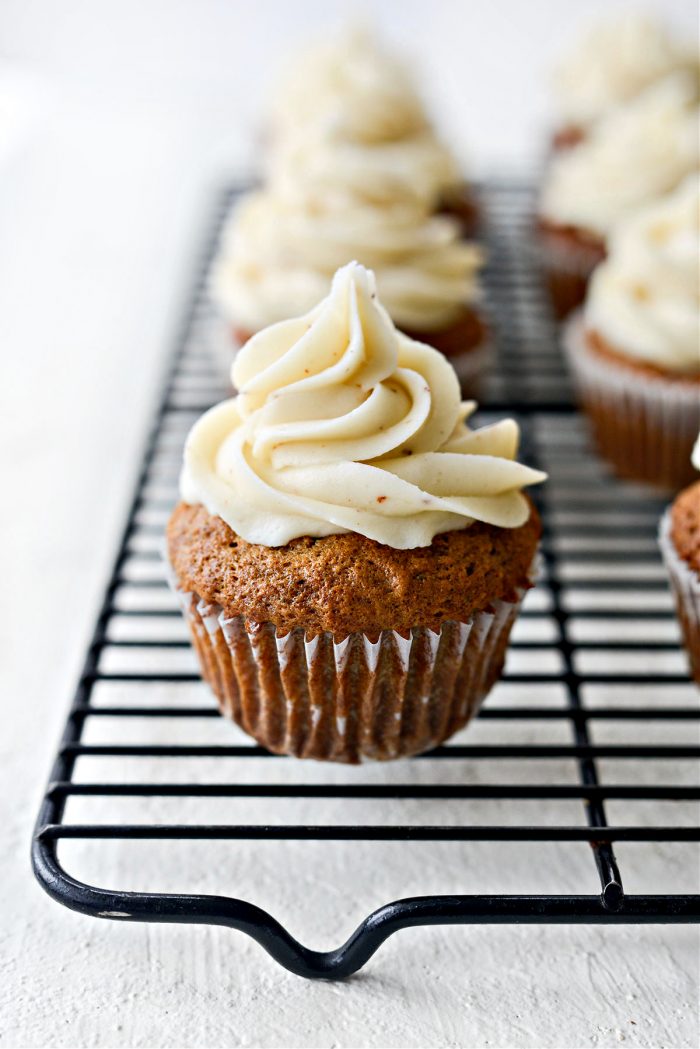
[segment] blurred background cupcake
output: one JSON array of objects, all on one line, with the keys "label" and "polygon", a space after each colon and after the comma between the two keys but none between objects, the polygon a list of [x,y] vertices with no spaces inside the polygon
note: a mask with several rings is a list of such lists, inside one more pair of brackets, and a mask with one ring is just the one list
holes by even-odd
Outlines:
[{"label": "blurred background cupcake", "polygon": [[278,191],[297,199],[331,202],[342,208],[349,198],[376,204],[419,203],[429,211],[452,213],[466,233],[473,233],[477,215],[476,199],[466,183],[455,155],[436,134],[407,64],[386,48],[366,26],[354,26],[302,51],[279,82],[270,110],[265,177]]},{"label": "blurred background cupcake", "polygon": [[[700,481],[696,476],[695,481],[678,495],[663,517],[660,525],[659,540],[661,550],[667,570],[693,678],[700,685]],[[696,441],[692,457],[692,463],[696,471],[700,471],[700,434]]]},{"label": "blurred background cupcake", "polygon": [[570,319],[564,341],[581,400],[590,420],[598,448],[619,475],[676,489],[691,479],[690,452],[700,424],[700,176],[694,173],[670,195],[652,203],[618,226],[611,240],[609,258],[595,270],[582,312]]},{"label": "blurred background cupcake", "polygon": [[628,102],[649,85],[675,71],[684,70],[697,73],[698,54],[660,18],[645,11],[631,9],[589,27],[555,67],[552,79],[552,91],[556,122],[552,142],[554,149],[567,148],[583,140],[593,125],[618,105]]},{"label": "blurred background cupcake", "polygon": [[325,204],[313,208],[277,195],[271,190],[263,190],[244,197],[231,217],[213,274],[213,295],[240,343],[271,323],[308,312],[324,295],[335,270],[354,259],[375,270],[380,297],[397,326],[408,335],[432,345],[451,360],[466,393],[475,394],[488,363],[490,349],[486,324],[480,314],[478,272],[483,260],[480,248],[461,239],[453,219],[428,213],[418,202],[376,207],[356,200],[341,209]]},{"label": "blurred background cupcake", "polygon": [[676,73],[648,87],[631,102],[616,108],[593,125],[581,143],[554,156],[546,174],[539,203],[539,236],[544,274],[557,318],[562,318],[582,302],[592,270],[604,258],[613,226],[658,196],[672,190],[686,175],[697,169],[700,158],[698,127],[698,81],[692,73]]},{"label": "blurred background cupcake", "polygon": [[521,489],[544,480],[544,475],[517,462],[518,427],[511,419],[472,431],[464,424],[475,404],[460,404],[458,380],[442,354],[399,333],[378,300],[373,275],[354,262],[336,273],[329,296],[304,317],[277,323],[250,339],[235,358],[233,379],[240,395],[213,408],[196,423],[186,442],[180,502],[168,524],[169,559],[204,676],[212,687],[224,712],[272,752],[344,762],[405,756],[437,745],[468,722],[501,672],[510,631],[531,578],[540,528],[537,511]]},{"label": "blurred background cupcake", "polygon": [[478,272],[483,262],[482,251],[463,237],[475,214],[453,155],[435,134],[406,66],[382,48],[366,29],[355,29],[305,51],[282,80],[269,118],[264,187],[243,197],[234,208],[213,269],[211,294],[237,344],[271,323],[307,312],[323,297],[335,271],[353,259],[375,270],[381,299],[401,331],[428,343],[451,359],[466,395],[477,396],[491,356],[487,327],[479,309]]}]

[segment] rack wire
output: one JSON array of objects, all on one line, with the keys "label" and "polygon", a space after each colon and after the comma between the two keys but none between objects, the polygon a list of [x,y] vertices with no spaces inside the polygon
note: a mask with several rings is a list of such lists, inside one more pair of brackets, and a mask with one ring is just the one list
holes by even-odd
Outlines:
[{"label": "rack wire", "polygon": [[[304,977],[342,978],[360,969],[388,936],[409,926],[484,923],[634,923],[687,922],[700,920],[700,895],[683,892],[626,892],[614,847],[654,841],[664,849],[700,841],[697,820],[698,703],[687,673],[654,534],[664,502],[639,487],[612,480],[588,447],[585,427],[577,414],[531,246],[531,187],[496,180],[481,187],[482,237],[487,246],[486,305],[495,331],[497,362],[480,415],[507,412],[518,419],[523,433],[523,458],[549,471],[550,482],[534,493],[544,522],[542,581],[528,596],[511,645],[504,678],[472,727],[435,751],[391,766],[330,770],[273,756],[225,724],[215,742],[165,742],[154,726],[175,722],[193,725],[220,719],[212,699],[182,703],[176,691],[200,680],[193,664],[181,669],[190,648],[164,577],[158,553],[164,523],[174,502],[182,441],[194,418],[226,393],[226,379],[210,343],[216,326],[206,292],[208,269],[234,189],[219,200],[110,579],[37,821],[32,850],[33,872],[55,900],[84,914],[124,921],[197,923],[227,926],[253,936],[282,966]],[[59,849],[76,839],[102,849],[108,840],[122,850],[137,841],[201,841],[204,858],[215,842],[283,842],[368,843],[477,843],[514,850],[518,842],[529,842],[535,858],[541,843],[588,843],[600,883],[600,892],[522,892],[434,893],[390,901],[367,915],[340,949],[319,952],[303,945],[263,907],[232,896],[103,888],[71,875],[59,858]],[[231,823],[177,822],[119,822],[109,806],[124,801],[245,799],[257,821]],[[482,822],[477,805],[522,802],[573,803],[580,818],[564,824],[501,821]],[[357,800],[379,815],[385,802],[393,805],[391,821],[349,822],[346,807]],[[115,721],[133,726],[127,741],[93,740],[91,727]],[[293,799],[305,820],[283,823],[266,813],[282,799]],[[93,800],[102,803],[99,823],[67,818],[75,803]],[[524,768],[538,762],[557,772],[511,783],[513,762]],[[340,806],[338,823],[315,823],[320,803]],[[134,778],[119,771],[132,759],[142,759],[148,778]],[[457,805],[457,816],[439,824],[431,817],[438,805]],[[568,726],[570,739],[552,743],[546,729],[555,724]],[[479,742],[478,725],[498,729],[500,742]],[[109,701],[112,686],[129,690],[129,701]],[[178,772],[166,778],[158,773],[159,761]],[[685,853],[682,862],[691,875],[697,860]],[[627,872],[637,875],[631,850]],[[561,701],[543,702],[554,690]],[[96,776],[80,774],[84,763]]]}]

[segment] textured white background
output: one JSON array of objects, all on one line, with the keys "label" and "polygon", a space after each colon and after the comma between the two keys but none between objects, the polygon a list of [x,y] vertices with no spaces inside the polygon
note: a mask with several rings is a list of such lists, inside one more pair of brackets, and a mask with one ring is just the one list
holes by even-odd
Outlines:
[{"label": "textured white background", "polygon": [[[130,489],[163,354],[172,332],[209,188],[226,171],[248,168],[255,156],[253,132],[262,94],[279,57],[319,24],[332,24],[358,5],[333,2],[135,0],[3,0],[0,7],[0,376],[3,503],[0,525],[3,596],[0,626],[0,667],[3,714],[0,736],[0,1044],[10,1046],[612,1046],[696,1046],[698,941],[694,928],[495,928],[412,930],[392,939],[363,975],[343,985],[306,984],[276,968],[252,942],[223,930],[114,925],[72,915],[45,898],[30,878],[28,853],[31,824]],[[580,16],[614,6],[608,2],[385,2],[359,6],[373,13],[390,38],[412,51],[425,76],[426,89],[453,143],[481,171],[535,165],[545,110],[544,71]],[[365,890],[355,893],[341,854],[318,877],[322,855],[281,869],[261,849],[232,857],[212,849],[212,865],[223,871],[216,888],[254,892],[312,946],[332,946],[371,905],[436,884],[474,890],[479,849],[464,850],[457,870],[444,872],[440,851],[400,857],[384,846],[359,854]],[[579,850],[520,851],[487,869],[495,888],[514,891],[543,877],[558,891],[592,877],[592,864]],[[104,878],[164,886],[175,874],[154,849],[143,847],[133,872],[125,860],[107,856]],[[681,25],[697,30],[695,3],[666,1],[662,7]],[[680,883],[694,880],[680,851],[671,858]],[[197,869],[196,857],[181,856],[177,872],[185,879]],[[660,858],[651,854],[639,877],[652,876]],[[560,816],[542,809],[542,821]]]}]

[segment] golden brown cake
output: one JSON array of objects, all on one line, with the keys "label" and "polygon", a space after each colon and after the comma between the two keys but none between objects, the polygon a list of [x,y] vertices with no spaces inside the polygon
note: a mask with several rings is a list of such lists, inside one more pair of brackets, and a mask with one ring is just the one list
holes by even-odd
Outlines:
[{"label": "golden brown cake", "polygon": [[[662,519],[660,534],[660,545],[668,572],[682,634],[694,680],[700,685],[700,481],[696,481],[680,493]],[[697,445],[698,455],[693,458],[700,468],[700,437]]]}]

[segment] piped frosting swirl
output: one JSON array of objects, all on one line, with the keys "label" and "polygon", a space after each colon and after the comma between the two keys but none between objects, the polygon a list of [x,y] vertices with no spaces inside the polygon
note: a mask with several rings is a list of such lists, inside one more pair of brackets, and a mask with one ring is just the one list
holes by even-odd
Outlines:
[{"label": "piped frosting swirl", "polygon": [[464,528],[476,520],[508,528],[522,526],[531,512],[521,489],[544,479],[544,475],[515,461],[519,436],[517,424],[509,419],[472,432],[464,425],[475,403],[460,403],[459,384],[451,366],[440,353],[399,333],[377,298],[373,274],[354,262],[337,271],[328,297],[304,317],[275,324],[248,341],[236,357],[232,376],[240,395],[211,409],[194,425],[186,444],[181,490],[184,501],[202,504],[249,542],[278,547],[299,536],[319,537],[351,531],[398,549],[427,546],[438,532]]},{"label": "piped frosting swirl", "polygon": [[420,202],[432,209],[437,206],[443,193],[462,182],[457,160],[436,135],[406,67],[361,27],[306,51],[280,84],[273,112],[266,180],[277,196],[312,207],[355,202],[385,205]]},{"label": "piped frosting swirl", "polygon": [[581,144],[558,155],[553,159],[544,188],[540,208],[542,216],[549,221],[564,226],[574,226],[594,233],[604,238],[618,221],[658,196],[669,192],[687,175],[698,167],[700,152],[698,129],[697,83],[691,75],[677,73],[653,85],[628,104],[620,107],[599,121]]},{"label": "piped frosting swirl", "polygon": [[697,50],[694,54],[660,21],[643,12],[626,12],[622,15],[593,26],[554,71],[555,104],[562,122],[584,128],[618,105],[628,101],[655,81],[675,71],[683,69],[693,70],[697,76],[698,60]]},{"label": "piped frosting swirl", "polygon": [[460,239],[454,221],[444,216],[429,216],[421,206],[370,207],[357,204],[343,208],[311,208],[289,203],[266,189],[246,196],[233,211],[213,273],[212,292],[223,314],[237,326],[253,333],[274,322],[309,311],[326,293],[334,272],[353,258],[375,271],[381,300],[399,328],[426,333],[448,327],[479,297],[477,277],[483,258],[480,248]]},{"label": "piped frosting swirl", "polygon": [[614,347],[632,357],[672,372],[700,374],[700,174],[690,176],[671,194],[643,208],[617,227],[611,239],[608,258],[594,272],[585,307],[585,323]]}]

